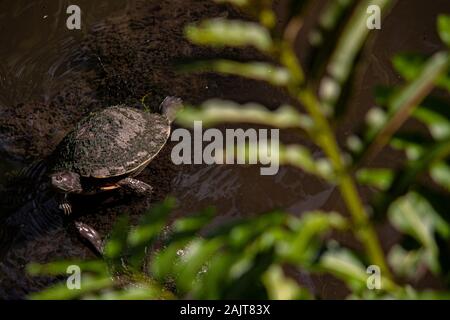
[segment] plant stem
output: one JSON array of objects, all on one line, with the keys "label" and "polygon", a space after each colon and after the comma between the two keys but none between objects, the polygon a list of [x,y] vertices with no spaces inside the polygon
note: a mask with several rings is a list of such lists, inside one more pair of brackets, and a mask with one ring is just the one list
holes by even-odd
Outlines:
[{"label": "plant stem", "polygon": [[355,228],[355,234],[364,246],[370,259],[371,263],[378,265],[387,277],[390,278],[390,273],[384,258],[384,254],[377,235],[371,224],[368,216],[354,182],[352,178],[346,169],[341,157],[340,150],[338,146],[336,138],[327,120],[321,111],[320,103],[309,88],[299,90],[298,98],[315,122],[319,135],[316,141],[323,150],[331,162],[338,177],[337,181],[341,194],[352,217]]},{"label": "plant stem", "polygon": [[[337,182],[340,192],[348,210],[351,215],[354,226],[353,231],[364,247],[371,263],[380,267],[384,275],[387,279],[391,279],[391,275],[382,249],[377,235],[372,225],[362,202],[354,181],[342,160],[341,153],[336,137],[326,117],[322,111],[321,105],[313,90],[297,83],[291,87],[290,91],[305,108],[314,121],[317,134],[314,138],[319,146],[321,147],[332,164],[338,178]],[[282,51],[289,51],[284,53],[280,56],[290,56],[288,69],[295,63],[295,70],[302,70],[298,73],[303,74],[302,68],[297,57],[294,62],[292,58],[294,55],[291,47],[284,45]]]},{"label": "plant stem", "polygon": [[404,89],[400,93],[390,104],[391,113],[389,121],[378,131],[367,149],[361,157],[358,166],[373,159],[389,142],[391,138],[408,119],[414,110],[425,99],[435,86],[435,83],[448,69],[450,58],[447,52],[438,52],[431,57],[426,64],[421,74],[418,78],[406,85]]}]

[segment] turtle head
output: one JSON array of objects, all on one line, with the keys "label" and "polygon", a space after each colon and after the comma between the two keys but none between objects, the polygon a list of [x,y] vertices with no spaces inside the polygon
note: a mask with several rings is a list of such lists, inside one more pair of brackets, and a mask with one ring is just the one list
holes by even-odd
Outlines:
[{"label": "turtle head", "polygon": [[60,171],[50,175],[51,181],[52,186],[62,193],[82,193],[82,188],[80,180],[80,176],[76,173],[68,171]]},{"label": "turtle head", "polygon": [[180,111],[183,107],[183,102],[181,98],[169,96],[167,96],[160,105],[160,113],[166,116],[170,123],[172,123],[175,119],[178,111]]}]

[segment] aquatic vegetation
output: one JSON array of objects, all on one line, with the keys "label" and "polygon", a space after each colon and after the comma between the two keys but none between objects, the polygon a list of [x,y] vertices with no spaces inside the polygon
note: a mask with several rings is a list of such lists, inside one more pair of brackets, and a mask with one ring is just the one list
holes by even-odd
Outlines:
[{"label": "aquatic vegetation", "polygon": [[[91,276],[81,278],[81,290],[68,290],[65,283],[37,294],[33,298],[254,298],[287,299],[315,298],[316,294],[306,284],[296,281],[286,270],[304,270],[311,274],[328,274],[340,279],[350,291],[350,298],[450,298],[450,268],[448,261],[450,230],[448,212],[450,133],[449,101],[442,97],[450,92],[450,16],[439,16],[437,24],[440,37],[447,48],[428,57],[415,54],[402,54],[393,58],[393,67],[403,79],[402,86],[376,89],[377,106],[370,109],[359,131],[349,135],[345,147],[338,144],[337,129],[348,106],[348,95],[360,55],[370,35],[366,19],[366,9],[374,3],[386,11],[393,1],[332,1],[321,14],[319,28],[312,31],[311,46],[315,53],[308,65],[302,65],[294,51],[293,43],[302,27],[303,16],[308,12],[308,1],[294,1],[289,21],[282,32],[277,27],[271,1],[220,0],[238,6],[254,20],[250,21],[222,19],[212,19],[186,27],[186,36],[193,44],[214,47],[253,48],[266,57],[265,61],[241,62],[223,59],[196,62],[183,69],[213,72],[250,78],[283,88],[300,107],[284,106],[274,111],[260,106],[248,108],[229,101],[210,101],[199,107],[188,107],[178,114],[178,123],[190,127],[195,119],[210,127],[220,123],[255,123],[281,129],[298,129],[323,152],[319,158],[304,145],[282,145],[279,150],[280,164],[294,166],[337,186],[345,206],[345,212],[323,212],[320,207],[297,218],[282,211],[272,212],[212,228],[206,228],[214,214],[211,210],[174,220],[169,229],[165,229],[174,201],[169,199],[149,212],[138,226],[130,229],[125,219],[118,224],[105,248],[105,259],[91,262],[67,262],[42,266],[30,266],[31,273],[64,274],[70,264],[75,264]],[[404,235],[399,242],[387,250],[383,248],[375,227],[380,221],[389,223]],[[371,161],[387,148],[398,150],[404,155],[400,166],[394,169],[387,163],[385,167],[374,167]],[[423,273],[430,273],[441,281],[446,291],[415,290],[413,284]],[[347,247],[332,236],[341,233],[350,234],[362,245],[360,250]],[[369,186],[374,192],[372,201],[364,202],[359,191],[361,186]],[[404,124],[411,119],[419,122],[425,130],[412,130]],[[155,252],[147,256],[146,248],[153,248]]]}]

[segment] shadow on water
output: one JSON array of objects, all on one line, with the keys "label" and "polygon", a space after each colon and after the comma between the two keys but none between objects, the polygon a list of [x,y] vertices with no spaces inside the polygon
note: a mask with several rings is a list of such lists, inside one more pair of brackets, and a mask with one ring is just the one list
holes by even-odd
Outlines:
[{"label": "shadow on water", "polygon": [[[273,108],[286,102],[285,94],[261,83],[211,75],[178,75],[171,70],[171,62],[178,59],[210,57],[216,53],[190,45],[183,37],[183,25],[211,16],[235,16],[236,12],[212,5],[209,0],[115,1],[76,1],[82,9],[83,26],[81,31],[70,31],[65,28],[66,11],[69,1],[60,0],[46,1],[7,0],[0,3],[0,146],[0,191],[4,195],[0,209],[0,281],[0,298],[20,298],[51,283],[53,279],[32,279],[25,274],[25,265],[30,261],[47,262],[59,259],[93,257],[91,253],[70,230],[70,223],[54,212],[55,200],[43,173],[13,185],[9,195],[6,184],[7,173],[25,167],[34,160],[47,157],[61,139],[80,118],[90,112],[119,102],[141,107],[137,101],[150,92],[150,103],[157,105],[164,95],[176,95],[194,103],[213,97],[233,99],[239,102],[258,101]],[[170,160],[170,150],[173,144],[169,144],[143,173],[143,180],[153,185],[155,192],[152,201],[159,201],[169,194],[176,196],[181,205],[176,214],[180,215],[212,205],[218,209],[217,223],[236,216],[253,215],[276,208],[285,208],[296,215],[308,209],[320,207],[335,209],[341,206],[334,188],[292,168],[281,168],[277,176],[260,176],[258,168],[242,166],[174,166]],[[372,90],[375,84],[396,84],[399,79],[390,66],[389,60],[393,53],[410,50],[432,53],[440,46],[435,30],[436,13],[450,11],[448,0],[438,0],[426,3],[420,0],[400,1],[384,22],[383,29],[376,34],[374,46],[365,55],[365,68],[351,98],[351,111],[341,133],[341,139],[359,122],[365,111],[374,105]],[[148,204],[119,193],[99,197],[74,200],[76,215],[106,234],[119,214],[127,213],[136,221]],[[340,284],[328,279],[320,279],[315,285],[323,297],[342,297],[345,292]],[[232,52],[228,55],[248,58],[249,52]],[[293,141],[296,137],[288,132],[282,139]],[[380,161],[392,161],[395,156],[387,155]],[[299,54],[304,39],[299,39]],[[317,1],[318,8],[325,1]]]}]

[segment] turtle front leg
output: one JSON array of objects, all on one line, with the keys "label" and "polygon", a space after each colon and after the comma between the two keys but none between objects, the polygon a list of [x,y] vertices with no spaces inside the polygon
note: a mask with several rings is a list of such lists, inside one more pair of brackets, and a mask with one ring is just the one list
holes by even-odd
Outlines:
[{"label": "turtle front leg", "polygon": [[141,195],[149,195],[151,194],[153,189],[151,186],[144,182],[133,178],[126,178],[118,182],[118,185],[135,193]]},{"label": "turtle front leg", "polygon": [[100,255],[103,255],[104,247],[104,242],[101,237],[95,229],[88,225],[84,223],[77,221],[76,220],[75,225],[75,226],[79,234],[91,244],[96,250]]}]

